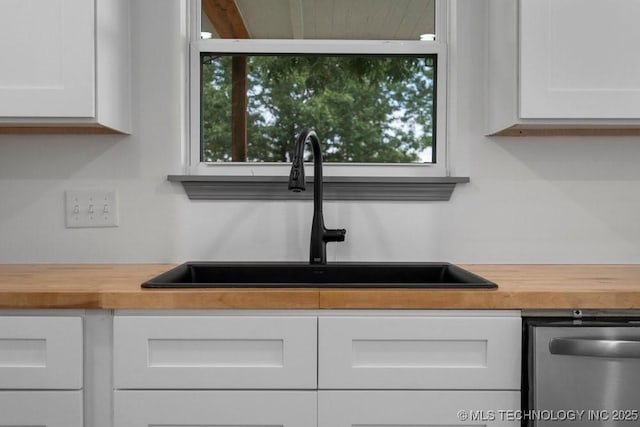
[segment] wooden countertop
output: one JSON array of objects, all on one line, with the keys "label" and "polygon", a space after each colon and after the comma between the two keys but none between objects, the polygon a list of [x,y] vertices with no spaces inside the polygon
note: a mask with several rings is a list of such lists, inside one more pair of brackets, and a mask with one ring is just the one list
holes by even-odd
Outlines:
[{"label": "wooden countertop", "polygon": [[465,268],[498,284],[498,290],[388,289],[353,290],[348,289],[141,289],[140,283],[174,266],[167,264],[70,264],[32,265],[0,264],[0,309],[54,308],[113,309],[241,309],[482,309],[640,309],[640,265],[460,265]]}]

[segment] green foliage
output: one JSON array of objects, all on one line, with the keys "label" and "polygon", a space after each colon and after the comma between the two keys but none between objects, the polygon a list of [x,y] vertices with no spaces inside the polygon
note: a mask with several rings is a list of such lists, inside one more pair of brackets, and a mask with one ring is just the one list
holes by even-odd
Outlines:
[{"label": "green foliage", "polygon": [[[248,161],[283,162],[291,159],[296,133],[305,127],[314,127],[322,142],[324,160],[330,162],[361,162],[392,163],[424,161],[420,156],[433,142],[434,58],[402,56],[250,56],[248,62]],[[203,55],[202,78],[202,157],[204,161],[231,161],[231,56]]]}]

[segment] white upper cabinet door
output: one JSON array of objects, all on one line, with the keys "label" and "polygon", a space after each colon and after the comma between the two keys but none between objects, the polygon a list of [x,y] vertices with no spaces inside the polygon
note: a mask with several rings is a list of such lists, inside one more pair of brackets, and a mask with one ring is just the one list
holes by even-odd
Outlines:
[{"label": "white upper cabinet door", "polygon": [[95,113],[95,95],[94,72],[95,64],[94,1],[90,0],[1,0],[0,8],[0,117],[93,117]]},{"label": "white upper cabinet door", "polygon": [[520,117],[527,119],[543,118],[572,119],[627,119],[640,117],[640,21],[640,0],[520,0]]}]

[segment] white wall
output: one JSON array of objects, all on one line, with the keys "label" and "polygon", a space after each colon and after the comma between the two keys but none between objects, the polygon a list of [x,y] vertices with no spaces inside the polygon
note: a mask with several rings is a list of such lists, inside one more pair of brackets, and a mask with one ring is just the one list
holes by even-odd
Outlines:
[{"label": "white wall", "polygon": [[[166,182],[166,174],[181,173],[181,82],[183,77],[178,0],[132,0],[133,25],[133,89],[134,130],[132,136],[0,136],[0,263],[81,262],[176,262],[199,259],[222,260],[307,260],[311,202],[190,202],[180,186]],[[325,203],[327,226],[347,228],[347,242],[329,245],[329,260],[447,261],[489,263],[640,263],[640,158],[640,138],[484,138],[484,73],[483,1],[460,0],[458,45],[454,47],[452,86],[451,147],[453,174],[471,177],[471,183],[457,187],[450,202],[424,203]],[[65,229],[64,224],[64,189],[117,188],[120,200],[120,227],[101,229]]]}]

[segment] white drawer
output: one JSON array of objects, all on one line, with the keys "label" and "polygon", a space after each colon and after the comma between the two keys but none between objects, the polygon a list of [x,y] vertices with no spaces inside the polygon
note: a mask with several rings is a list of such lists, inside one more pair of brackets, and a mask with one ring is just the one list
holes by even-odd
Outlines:
[{"label": "white drawer", "polygon": [[320,317],[319,322],[319,372],[318,381],[320,389],[491,389],[520,390],[521,321],[519,317]]},{"label": "white drawer", "polygon": [[223,426],[228,427],[243,426],[317,427],[317,393],[312,391],[141,391],[120,390],[115,392],[114,411],[114,426],[121,427],[182,426]]},{"label": "white drawer", "polygon": [[0,425],[14,427],[83,427],[83,400],[82,391],[0,391]]},{"label": "white drawer", "polygon": [[78,317],[32,317],[9,316],[0,318],[0,389],[81,389],[83,381],[83,336],[82,319]]},{"label": "white drawer", "polygon": [[315,389],[317,382],[317,319],[313,317],[294,316],[290,317],[263,316],[255,317],[223,316],[115,316],[114,321],[114,351],[115,387],[119,389],[150,389],[154,388],[193,389],[231,389],[266,388]]},{"label": "white drawer", "polygon": [[417,427],[439,426],[440,427],[453,426],[520,427],[520,422],[516,420],[517,411],[520,407],[520,393],[516,391],[439,391],[320,391],[318,398],[318,427],[408,426]]}]

